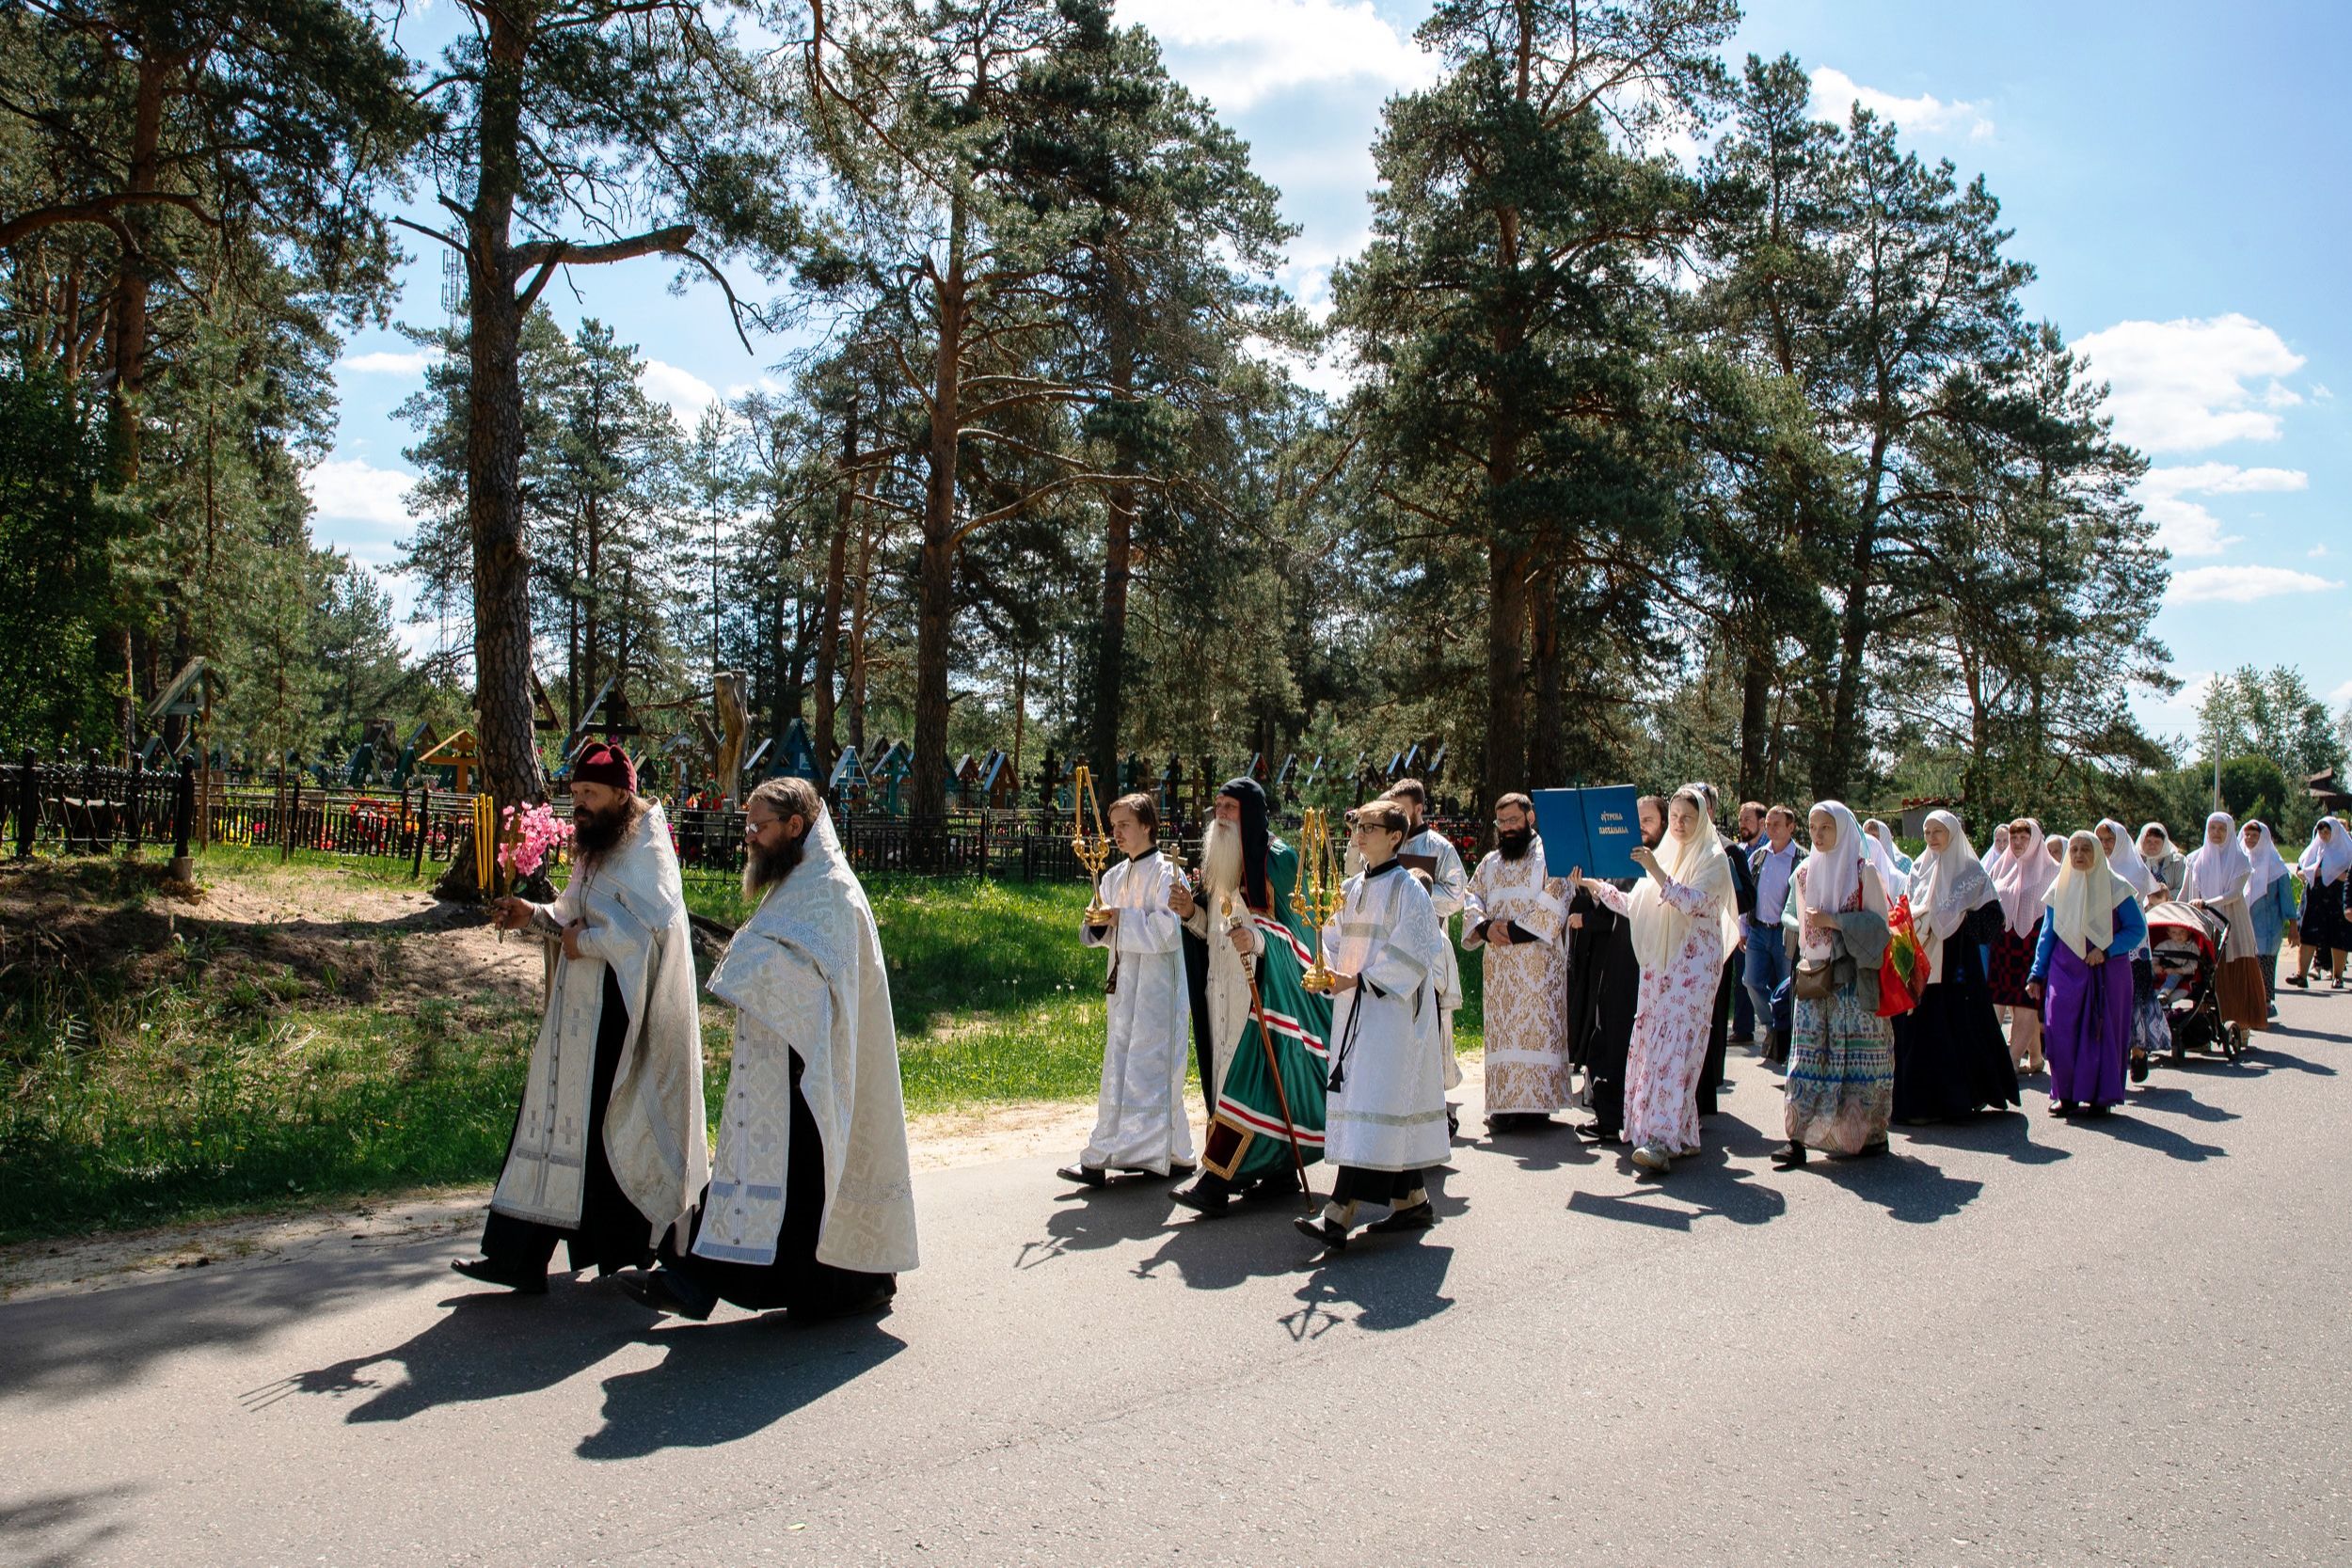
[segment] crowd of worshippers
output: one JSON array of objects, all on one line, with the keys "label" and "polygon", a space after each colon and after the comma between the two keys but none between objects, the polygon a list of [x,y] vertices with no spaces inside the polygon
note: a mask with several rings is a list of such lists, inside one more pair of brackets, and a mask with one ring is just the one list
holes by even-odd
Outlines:
[{"label": "crowd of worshippers", "polygon": [[[2150,962],[2148,908],[2175,899],[2205,912],[2221,935],[2214,994],[2228,1024],[2258,1031],[2272,1014],[2281,940],[2298,944],[2297,987],[2320,965],[2343,986],[2352,834],[2327,817],[2299,861],[2300,898],[2265,825],[2216,815],[2186,856],[2152,822],[2135,841],[2113,820],[2058,841],[2029,818],[1996,826],[1981,861],[1958,816],[1934,812],[1915,864],[1883,824],[1824,800],[1806,815],[1749,803],[1726,834],[1709,785],[1640,800],[1639,877],[1610,882],[1548,864],[1528,796],[1494,803],[1494,847],[1472,871],[1427,819],[1427,791],[1410,780],[1347,815],[1346,875],[1327,921],[1310,923],[1298,849],[1275,832],[1262,786],[1242,777],[1221,787],[1195,869],[1161,851],[1152,797],[1121,796],[1107,816],[1122,858],[1102,874],[1077,936],[1105,953],[1106,1036],[1097,1121],[1067,1180],[1098,1189],[1124,1177],[1182,1180],[1174,1199],[1204,1219],[1254,1200],[1310,1205],[1295,1224],[1320,1252],[1437,1222],[1428,1184],[1459,1132],[1454,1019],[1463,1001],[1457,945],[1483,964],[1486,1129],[1504,1138],[1582,1106],[1578,1132],[1659,1177],[1697,1150],[1734,1043],[1786,1069],[1785,1143],[1774,1164],[1883,1152],[1889,1127],[2019,1105],[2021,1078],[2047,1072],[2053,1113],[2098,1115],[2121,1102],[2165,1029],[2165,990]],[[669,824],[617,746],[591,745],[572,769],[574,870],[552,903],[498,899],[494,923],[542,937],[548,959],[547,1004],[478,1256],[452,1262],[461,1275],[526,1294],[544,1293],[557,1246],[653,1309],[701,1321],[721,1303],[818,1319],[885,1310],[918,1251],[889,977],[872,911],[817,789],[800,778],[769,780],[746,800],[743,891],[754,906],[706,983],[735,1021],[716,1143],[707,1132],[693,939]],[[1897,898],[1905,898],[1927,975],[1908,1011],[1883,1017],[1879,983]],[[1184,1091],[1196,1065],[1208,1123],[1197,1147]],[[1331,1166],[1327,1202],[1311,1207],[1315,1164]]]},{"label": "crowd of worshippers", "polygon": [[[2273,1018],[2281,942],[2298,944],[2297,987],[2321,964],[2342,987],[2352,841],[2337,818],[2323,819],[2298,863],[2300,895],[2265,824],[2216,814],[2185,856],[2157,822],[2133,836],[2114,819],[2059,838],[2030,817],[1996,825],[1981,858],[1958,815],[1932,812],[1915,862],[1883,822],[1823,800],[1805,813],[1750,801],[1720,831],[1717,792],[1703,783],[1639,800],[1638,877],[1604,881],[1548,863],[1529,796],[1506,794],[1493,805],[1494,847],[1469,874],[1450,841],[1426,823],[1427,792],[1411,780],[1348,816],[1348,876],[1332,917],[1316,930],[1296,901],[1300,855],[1272,831],[1262,788],[1246,777],[1223,786],[1194,873],[1159,850],[1152,799],[1123,796],[1108,813],[1122,861],[1104,874],[1082,940],[1107,950],[1107,1034],[1096,1128],[1063,1179],[1098,1188],[1122,1177],[1183,1180],[1174,1199],[1207,1218],[1239,1201],[1296,1198],[1316,1162],[1332,1166],[1327,1203],[1295,1223],[1323,1250],[1343,1248],[1357,1233],[1424,1229],[1437,1220],[1428,1186],[1457,1129],[1454,1015],[1463,1003],[1456,946],[1483,964],[1485,1120],[1489,1136],[1509,1137],[1581,1108],[1576,1132],[1658,1178],[1698,1151],[1735,1044],[1784,1073],[1782,1168],[1886,1152],[1890,1129],[2020,1107],[2023,1082],[2045,1075],[2052,1115],[2105,1115],[2169,1044],[2173,975],[2160,975],[2151,951],[2151,908],[2185,905],[2215,933],[2211,983],[2219,1027],[2258,1032]],[[1899,926],[1917,948],[1898,1005],[1883,1005],[1881,977]],[[1196,1065],[1209,1122],[1197,1150],[1184,1090]]]}]

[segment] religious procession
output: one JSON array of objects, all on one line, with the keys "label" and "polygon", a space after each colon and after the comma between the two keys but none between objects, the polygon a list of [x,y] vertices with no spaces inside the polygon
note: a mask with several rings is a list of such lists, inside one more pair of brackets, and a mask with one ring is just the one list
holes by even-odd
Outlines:
[{"label": "religious procession", "polygon": [[[1430,791],[1409,777],[1340,817],[1308,807],[1295,844],[1277,832],[1265,786],[1245,774],[1217,790],[1196,867],[1162,841],[1158,800],[1138,790],[1098,808],[1091,897],[1070,939],[1104,954],[1104,1049],[1095,1125],[1058,1180],[1083,1189],[1166,1181],[1192,1225],[1223,1219],[1244,1205],[1293,1210],[1303,1261],[1438,1225],[1437,1190],[1462,1130],[1454,1025],[1467,954],[1484,979],[1484,1132],[1520,1139],[1574,1112],[1573,1133],[1658,1180],[1701,1151],[1734,1045],[1773,1069],[1786,1097],[1773,1170],[1887,1154],[1892,1130],[2016,1111],[2033,1087],[2055,1117],[2108,1116],[2163,1056],[2242,1054],[2277,1015],[2276,987],[2344,986],[2352,832],[2325,816],[2290,871],[2266,823],[2215,812],[2185,853],[2160,822],[2054,832],[2030,816],[1988,825],[1984,854],[1956,812],[1930,811],[1917,857],[1839,800],[1724,808],[1710,784],[1634,797],[1622,877],[1596,878],[1544,842],[1538,794],[1506,792],[1491,803],[1492,847],[1472,869],[1429,819]],[[470,1280],[544,1295],[557,1247],[655,1312],[706,1321],[720,1304],[814,1320],[885,1312],[919,1253],[888,966],[871,909],[818,788],[790,775],[759,783],[744,803],[742,892],[755,903],[707,981],[735,1024],[715,1142],[707,1136],[692,942],[671,831],[617,743],[590,742],[569,769],[577,864],[552,903],[501,896],[492,918],[548,944],[547,1006],[477,1257],[451,1260]]]}]

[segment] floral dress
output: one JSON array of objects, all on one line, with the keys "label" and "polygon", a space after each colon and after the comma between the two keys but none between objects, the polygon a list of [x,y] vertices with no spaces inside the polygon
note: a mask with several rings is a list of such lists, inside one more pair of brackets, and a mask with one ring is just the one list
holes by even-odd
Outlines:
[{"label": "floral dress", "polygon": [[[1885,1142],[1893,1106],[1895,1073],[1892,1025],[1861,999],[1856,983],[1848,983],[1824,999],[1794,999],[1789,1065],[1786,1085],[1786,1132],[1791,1144],[1849,1156]],[[1844,950],[1828,939],[1804,930],[1800,918],[1799,955],[1806,959],[1828,959]],[[1805,866],[1800,866],[1791,880],[1790,910],[1801,911]],[[1859,888],[1845,907],[1850,913],[1865,908]]]},{"label": "floral dress", "polygon": [[[1634,1147],[1655,1142],[1676,1156],[1698,1153],[1702,1138],[1695,1097],[1700,1068],[1705,1058],[1724,960],[1721,900],[1699,889],[1677,882],[1660,890],[1666,902],[1691,919],[1689,932],[1678,953],[1663,971],[1643,970],[1626,1077],[1624,1136]],[[1630,895],[1602,883],[1587,889],[1613,912],[1630,917]]]}]

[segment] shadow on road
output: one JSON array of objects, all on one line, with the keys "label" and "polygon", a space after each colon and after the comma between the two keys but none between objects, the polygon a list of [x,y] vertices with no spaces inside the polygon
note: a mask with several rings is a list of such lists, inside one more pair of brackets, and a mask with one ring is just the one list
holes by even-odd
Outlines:
[{"label": "shadow on road", "polygon": [[347,1259],[201,1275],[176,1270],[92,1294],[56,1296],[0,1305],[0,1389],[73,1399],[137,1383],[156,1360],[190,1350],[244,1351],[300,1318],[331,1311],[351,1301],[396,1292],[436,1275],[446,1280],[446,1251],[437,1244],[429,1251],[410,1248]]},{"label": "shadow on road", "polygon": [[[1343,1324],[1372,1332],[1393,1330],[1425,1322],[1454,1306],[1454,1299],[1439,1293],[1454,1256],[1452,1247],[1428,1243],[1425,1232],[1404,1237],[1359,1238],[1346,1252],[1327,1256],[1295,1294],[1303,1306],[1278,1318],[1296,1341],[1310,1341]],[[1352,1315],[1339,1309],[1353,1307]]]},{"label": "shadow on road", "polygon": [[1900,1129],[1899,1133],[1910,1144],[1996,1154],[2021,1164],[2036,1165],[2055,1164],[2071,1157],[2069,1150],[2030,1139],[2031,1120],[2024,1112],[2012,1110],[1959,1120]]},{"label": "shadow on road", "polygon": [[1931,1224],[1957,1213],[1983,1191],[1983,1181],[1947,1176],[1940,1168],[1916,1156],[1892,1151],[1881,1156],[1851,1159],[1825,1159],[1817,1155],[1804,1169],[1819,1173],[1854,1196],[1883,1207],[1891,1218],[1906,1224]]},{"label": "shadow on road", "polygon": [[1023,1243],[1012,1265],[1017,1270],[1033,1269],[1067,1254],[1096,1250],[1123,1243],[1148,1241],[1163,1232],[1176,1208],[1169,1195],[1175,1183],[1133,1180],[1099,1189],[1080,1189],[1057,1198],[1057,1207],[1046,1223],[1044,1239]]},{"label": "shadow on road", "polygon": [[2187,1088],[2174,1085],[2144,1086],[2132,1096],[2128,1103],[2134,1109],[2154,1110],[2205,1123],[2217,1123],[2240,1119],[2239,1115],[2203,1102]]},{"label": "shadow on road", "polygon": [[[1744,1226],[1761,1225],[1786,1212],[1787,1199],[1776,1188],[1755,1181],[1746,1168],[1730,1164],[1731,1139],[1706,1144],[1699,1155],[1677,1158],[1672,1173],[1663,1181],[1642,1184],[1620,1196],[1580,1191],[1570,1194],[1566,1207],[1572,1212],[1620,1222],[1688,1232],[1698,1219],[1713,1216]],[[1762,1145],[1750,1130],[1749,1139]]]},{"label": "shadow on road", "polygon": [[2228,1150],[2220,1146],[2199,1142],[2172,1130],[2122,1114],[2110,1114],[2106,1116],[2074,1117],[2073,1124],[2077,1129],[2104,1134],[2122,1142],[2154,1150],[2175,1160],[2191,1163],[2228,1157]]},{"label": "shadow on road", "polygon": [[19,1568],[65,1568],[89,1560],[103,1545],[122,1532],[122,1524],[106,1515],[125,1498],[114,1491],[94,1490],[78,1493],[55,1493],[0,1504],[0,1560]]},{"label": "shadow on road", "polygon": [[[2261,1069],[2285,1069],[2320,1076],[2336,1076],[2339,1071],[2336,1068],[2282,1052],[2263,1041],[2263,1037],[2257,1037],[2257,1043],[2253,1046],[2249,1064]],[[2312,1036],[2316,1038],[2327,1038],[2330,1037]]]},{"label": "shadow on road", "polygon": [[639,1338],[665,1352],[660,1365],[605,1379],[604,1428],[581,1439],[574,1451],[584,1460],[618,1460],[646,1457],[667,1449],[716,1447],[750,1436],[881,1365],[907,1347],[874,1320],[847,1321],[803,1327],[772,1314],[707,1325],[681,1325],[646,1332]]},{"label": "shadow on road", "polygon": [[1489,1132],[1470,1146],[1477,1153],[1509,1160],[1524,1172],[1542,1172],[1593,1165],[1603,1151],[1581,1138],[1564,1122],[1524,1132]]},{"label": "shadow on road", "polygon": [[[345,1414],[346,1423],[397,1421],[440,1406],[485,1402],[537,1392],[562,1384],[631,1343],[644,1332],[646,1311],[608,1285],[568,1284],[558,1279],[546,1297],[523,1297],[501,1291],[471,1292],[444,1301],[445,1311],[422,1331],[399,1345],[278,1380],[238,1395],[241,1406],[254,1412],[297,1393],[342,1398],[370,1395]],[[375,1370],[397,1365],[405,1378],[390,1384]]]}]

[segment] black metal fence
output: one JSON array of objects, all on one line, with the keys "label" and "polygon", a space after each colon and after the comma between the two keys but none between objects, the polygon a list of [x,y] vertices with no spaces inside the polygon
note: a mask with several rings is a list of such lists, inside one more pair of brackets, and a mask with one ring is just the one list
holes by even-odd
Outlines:
[{"label": "black metal fence", "polygon": [[[275,785],[204,780],[190,768],[175,772],[40,759],[29,754],[0,766],[0,841],[20,857],[35,852],[98,853],[151,846],[185,853],[221,845],[317,854],[406,865],[413,877],[453,859],[475,833],[474,796],[420,785],[395,793],[317,787],[294,775]],[[1086,877],[1073,844],[1072,815],[1040,808],[981,808],[923,817],[836,811],[835,828],[853,864],[863,871],[1064,882]],[[743,864],[741,810],[691,808],[670,812],[675,843],[686,874],[732,879]],[[1169,836],[1195,864],[1200,847],[1198,825],[1187,823]],[[1469,824],[1440,823],[1459,842],[1471,832]],[[568,817],[568,801],[557,800],[556,813]]]}]

